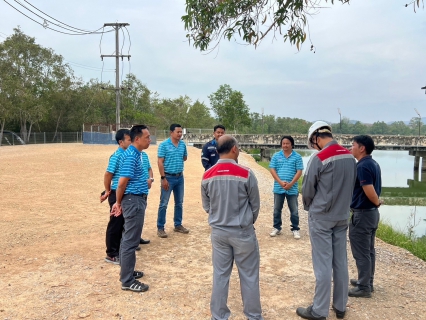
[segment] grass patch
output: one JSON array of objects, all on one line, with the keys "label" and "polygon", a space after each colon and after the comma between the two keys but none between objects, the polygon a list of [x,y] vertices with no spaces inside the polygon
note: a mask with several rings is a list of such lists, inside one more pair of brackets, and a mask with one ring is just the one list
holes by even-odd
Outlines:
[{"label": "grass patch", "polygon": [[402,248],[406,249],[414,255],[425,261],[426,261],[426,237],[416,238],[411,238],[407,235],[402,232],[394,230],[392,227],[385,223],[380,222],[379,227],[376,234],[378,238],[379,238],[385,242]]}]

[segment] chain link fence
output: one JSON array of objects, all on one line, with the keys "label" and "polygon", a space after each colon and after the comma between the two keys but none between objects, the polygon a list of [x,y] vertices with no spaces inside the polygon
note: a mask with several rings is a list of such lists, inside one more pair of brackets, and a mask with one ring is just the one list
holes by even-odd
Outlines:
[{"label": "chain link fence", "polygon": [[28,141],[24,141],[18,134],[10,131],[4,131],[1,141],[1,145],[7,146],[8,145],[38,144],[55,143],[82,143],[82,132],[32,132],[29,137]]}]

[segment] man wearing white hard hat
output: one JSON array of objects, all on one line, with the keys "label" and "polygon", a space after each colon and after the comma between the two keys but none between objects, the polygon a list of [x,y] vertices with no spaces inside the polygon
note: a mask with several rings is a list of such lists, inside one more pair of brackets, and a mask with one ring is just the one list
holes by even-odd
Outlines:
[{"label": "man wearing white hard hat", "polygon": [[348,296],[348,273],[346,243],[350,205],[352,200],[352,194],[356,178],[356,162],[351,152],[337,143],[333,138],[330,125],[323,121],[317,121],[310,128],[308,132],[308,148],[320,151],[311,158],[304,176],[302,188],[302,198],[304,207],[309,213],[308,223],[312,250],[313,267],[316,280],[315,291],[312,305],[306,308],[300,307],[295,312],[304,319],[326,319],[329,313],[332,276],[333,278],[333,299],[332,306],[338,319],[342,319],[345,315]]}]

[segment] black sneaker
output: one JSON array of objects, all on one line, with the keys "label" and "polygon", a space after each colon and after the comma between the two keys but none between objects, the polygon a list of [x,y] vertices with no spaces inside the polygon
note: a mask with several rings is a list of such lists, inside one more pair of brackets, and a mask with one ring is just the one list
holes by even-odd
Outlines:
[{"label": "black sneaker", "polygon": [[145,284],[140,282],[137,280],[136,280],[129,286],[122,286],[122,290],[127,290],[135,292],[144,292],[148,290],[149,288],[149,286]]},{"label": "black sneaker", "polygon": [[150,242],[150,240],[145,240],[141,238],[140,240],[140,244],[149,244]]},{"label": "black sneaker", "polygon": [[[356,279],[350,279],[350,283],[352,286],[357,287],[359,284],[358,280]],[[370,285],[371,292],[374,292],[374,286],[372,285]]]},{"label": "black sneaker", "polygon": [[372,296],[370,291],[361,290],[359,287],[357,287],[349,290],[348,295],[350,297],[358,297],[367,298],[371,298],[371,296]]},{"label": "black sneaker", "polygon": [[346,311],[341,311],[337,310],[334,306],[332,307],[335,312],[336,316],[336,318],[341,319],[343,319],[345,315]]},{"label": "black sneaker", "polygon": [[141,250],[141,247],[139,246],[134,250],[139,251]]},{"label": "black sneaker", "polygon": [[326,320],[326,317],[317,317],[312,314],[312,306],[310,306],[306,308],[301,307],[297,308],[296,312],[298,316],[299,316],[305,319],[314,320]]}]

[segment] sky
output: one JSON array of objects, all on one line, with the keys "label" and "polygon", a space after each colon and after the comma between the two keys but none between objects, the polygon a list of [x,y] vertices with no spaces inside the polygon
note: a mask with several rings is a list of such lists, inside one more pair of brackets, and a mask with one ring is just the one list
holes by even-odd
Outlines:
[{"label": "sky", "polygon": [[[250,111],[280,117],[300,118],[312,121],[321,119],[335,123],[339,122],[338,107],[343,117],[368,123],[379,121],[407,121],[416,116],[415,107],[422,116],[426,116],[426,96],[421,87],[426,86],[426,9],[419,8],[415,14],[412,6],[403,6],[410,0],[397,0],[353,1],[348,5],[335,1],[335,5],[323,1],[324,8],[309,20],[311,40],[317,50],[311,53],[309,40],[304,44],[300,50],[279,38],[268,37],[258,47],[241,45],[242,41],[233,41],[222,40],[217,50],[209,54],[202,53],[187,42],[181,16],[185,14],[185,0],[126,0],[122,1],[98,0],[49,1],[39,0],[6,0],[12,5],[36,20],[43,21],[19,6],[19,1],[29,7],[29,3],[56,19],[77,28],[95,31],[106,23],[128,23],[131,45],[127,34],[120,33],[120,49],[131,56],[130,64],[125,60],[121,66],[124,78],[130,69],[151,91],[155,91],[163,98],[176,98],[185,94],[194,101],[199,100],[209,106],[208,96],[224,84],[229,84],[235,90],[242,92]],[[51,48],[68,62],[76,75],[86,81],[96,78],[115,83],[115,58],[104,58],[104,66],[99,54],[112,54],[115,50],[115,34],[72,36],[59,33],[44,28],[15,10],[3,0],[0,4],[0,42],[18,26],[27,35],[36,38],[36,42],[44,47]]]}]

